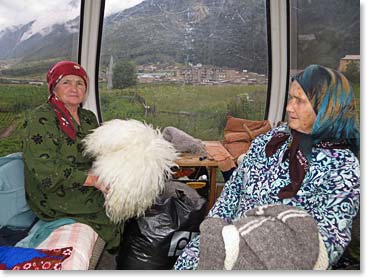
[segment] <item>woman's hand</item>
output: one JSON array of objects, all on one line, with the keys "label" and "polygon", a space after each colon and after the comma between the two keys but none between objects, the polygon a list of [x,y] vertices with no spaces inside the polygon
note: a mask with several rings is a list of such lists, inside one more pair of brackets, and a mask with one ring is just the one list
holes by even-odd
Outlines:
[{"label": "woman's hand", "polygon": [[98,180],[98,176],[88,174],[87,178],[84,183],[84,186],[92,186],[105,193],[108,193],[109,189],[109,187],[103,183]]}]

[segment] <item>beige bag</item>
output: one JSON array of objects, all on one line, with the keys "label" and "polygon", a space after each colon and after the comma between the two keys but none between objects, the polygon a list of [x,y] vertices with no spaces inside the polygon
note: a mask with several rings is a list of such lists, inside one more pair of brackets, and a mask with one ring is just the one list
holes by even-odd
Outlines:
[{"label": "beige bag", "polygon": [[224,138],[223,145],[234,158],[236,160],[240,155],[244,153],[248,150],[253,139],[255,139],[258,135],[263,134],[270,130],[271,128],[270,122],[267,120],[260,120],[260,121],[237,118],[231,116],[227,116],[227,120],[226,125],[224,131]]}]

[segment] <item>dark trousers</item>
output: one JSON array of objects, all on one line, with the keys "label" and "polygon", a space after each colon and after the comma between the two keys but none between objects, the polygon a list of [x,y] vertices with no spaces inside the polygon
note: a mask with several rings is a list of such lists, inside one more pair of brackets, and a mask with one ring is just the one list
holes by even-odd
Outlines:
[{"label": "dark trousers", "polygon": [[225,182],[227,182],[230,178],[233,172],[236,168],[234,168],[236,167],[232,168],[227,171],[221,171],[222,174]]}]

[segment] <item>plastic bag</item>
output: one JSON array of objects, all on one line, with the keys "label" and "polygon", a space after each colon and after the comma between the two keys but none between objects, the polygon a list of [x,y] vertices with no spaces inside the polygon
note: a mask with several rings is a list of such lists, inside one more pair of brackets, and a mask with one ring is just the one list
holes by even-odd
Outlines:
[{"label": "plastic bag", "polygon": [[199,225],[203,220],[207,212],[207,200],[199,195],[194,189],[183,183],[171,181],[167,182],[165,191],[157,198],[156,202],[151,208],[147,210],[144,216],[132,219],[125,223],[123,238],[116,260],[117,264],[117,269],[136,270],[154,270],[171,269],[180,253],[189,241],[199,233]]}]

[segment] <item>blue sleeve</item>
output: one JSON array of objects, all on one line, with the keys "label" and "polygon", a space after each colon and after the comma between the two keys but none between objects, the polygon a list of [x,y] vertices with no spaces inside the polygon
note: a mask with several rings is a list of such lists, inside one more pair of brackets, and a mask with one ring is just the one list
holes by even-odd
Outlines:
[{"label": "blue sleeve", "polygon": [[[208,217],[217,217],[231,220],[236,218],[240,201],[244,188],[246,169],[251,167],[252,159],[250,153],[257,155],[257,149],[253,146],[261,147],[261,145],[265,143],[265,139],[260,139],[259,136],[254,140],[247,153],[244,157],[242,162],[233,173],[230,179],[224,186],[222,192],[208,213]],[[174,265],[174,270],[193,270],[197,269],[200,255],[200,234],[188,243]]]},{"label": "blue sleeve", "polygon": [[174,270],[193,270],[197,269],[199,260],[199,255],[200,235],[198,235],[189,242],[174,264]]},{"label": "blue sleeve", "polygon": [[240,194],[242,185],[243,175],[243,171],[241,168],[237,168],[233,173],[231,177],[224,186],[223,190],[211,209],[208,214],[208,217],[213,217],[228,218],[232,219],[235,217],[240,199]]},{"label": "blue sleeve", "polygon": [[345,156],[346,162],[337,164],[329,173],[328,190],[325,190],[317,196],[316,202],[318,204],[313,212],[315,217],[318,221],[319,231],[322,237],[328,253],[330,267],[337,262],[347,247],[351,240],[351,233],[353,220],[359,211],[360,197],[360,169],[358,159],[353,155]]}]

